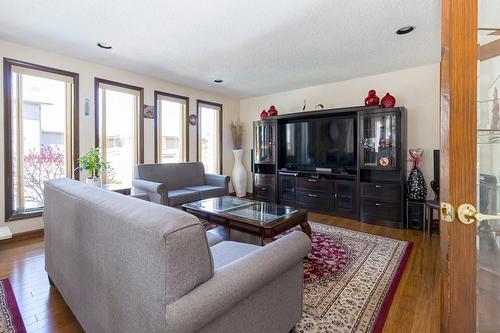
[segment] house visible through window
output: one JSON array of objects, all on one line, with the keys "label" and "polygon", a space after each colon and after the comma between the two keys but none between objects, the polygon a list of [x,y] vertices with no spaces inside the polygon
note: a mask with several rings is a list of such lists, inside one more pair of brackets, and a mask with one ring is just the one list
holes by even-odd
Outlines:
[{"label": "house visible through window", "polygon": [[198,100],[198,141],[197,145],[198,149],[198,160],[204,163],[205,172],[219,174],[222,170],[222,154],[221,150],[222,142],[222,105],[210,102],[202,101]]},{"label": "house visible through window", "polygon": [[156,160],[160,163],[186,162],[188,159],[188,136],[187,119],[189,100],[187,97],[179,96],[156,91],[155,93],[157,114],[155,119],[156,147]]},{"label": "house visible through window", "polygon": [[6,219],[35,216],[40,213],[44,205],[43,198],[43,192],[44,182],[58,177],[72,177],[74,173],[74,161],[73,154],[77,152],[77,146],[74,142],[76,123],[74,118],[75,106],[75,88],[78,78],[77,74],[11,60],[4,59],[4,69],[8,75],[6,84],[8,89],[5,96],[7,107],[5,111],[7,123],[5,136],[6,144],[6,183],[8,184],[6,196]]},{"label": "house visible through window", "polygon": [[142,107],[143,92],[142,88],[135,87],[100,79],[96,79],[98,106],[97,128],[98,138],[96,145],[100,147],[103,156],[108,165],[107,171],[102,178],[102,182],[110,184],[131,184],[134,165],[142,162]]}]

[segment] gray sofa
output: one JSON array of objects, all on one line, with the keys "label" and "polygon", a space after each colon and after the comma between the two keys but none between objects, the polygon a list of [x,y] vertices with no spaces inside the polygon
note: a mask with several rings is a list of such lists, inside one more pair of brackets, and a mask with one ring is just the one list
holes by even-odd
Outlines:
[{"label": "gray sofa", "polygon": [[129,197],[83,184],[69,179],[56,179],[46,183],[44,191],[45,205],[43,216],[45,228],[45,263],[47,273],[86,332],[170,332],[175,333],[204,332],[233,333],[288,332],[302,316],[303,284],[303,258],[310,251],[310,239],[301,232],[293,232],[264,247],[222,240],[209,246],[204,228],[196,217],[180,210]]},{"label": "gray sofa", "polygon": [[147,193],[150,201],[170,206],[179,206],[185,203],[213,197],[227,195],[229,192],[229,185],[230,177],[221,175],[211,174],[206,174],[202,162],[188,162],[186,163],[146,164],[137,165],[134,169],[134,177],[132,184],[137,190]]}]

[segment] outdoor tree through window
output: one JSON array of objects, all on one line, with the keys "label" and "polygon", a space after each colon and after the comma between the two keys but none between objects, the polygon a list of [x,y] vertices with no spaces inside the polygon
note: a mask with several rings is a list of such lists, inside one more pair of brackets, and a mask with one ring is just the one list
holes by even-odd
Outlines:
[{"label": "outdoor tree through window", "polygon": [[43,190],[44,182],[58,177],[72,177],[74,169],[74,130],[75,85],[79,75],[53,69],[19,62],[6,60],[3,65],[9,76],[9,90],[6,97],[8,106],[7,113],[8,124],[6,134],[6,140],[9,144],[6,152],[9,156],[6,166],[6,180],[12,193],[6,193],[6,219],[33,213],[39,213],[43,207]]}]

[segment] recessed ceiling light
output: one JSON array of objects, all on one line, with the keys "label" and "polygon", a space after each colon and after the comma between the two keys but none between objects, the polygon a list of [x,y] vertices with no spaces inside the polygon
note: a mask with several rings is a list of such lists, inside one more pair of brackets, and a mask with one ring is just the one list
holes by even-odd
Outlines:
[{"label": "recessed ceiling light", "polygon": [[112,46],[111,46],[104,42],[98,42],[97,45],[99,47],[107,50],[112,49]]},{"label": "recessed ceiling light", "polygon": [[214,82],[217,83],[222,83],[225,82],[221,79],[215,79]]},{"label": "recessed ceiling light", "polygon": [[415,29],[415,26],[406,26],[401,28],[396,31],[396,34],[401,35],[407,34],[411,32]]}]

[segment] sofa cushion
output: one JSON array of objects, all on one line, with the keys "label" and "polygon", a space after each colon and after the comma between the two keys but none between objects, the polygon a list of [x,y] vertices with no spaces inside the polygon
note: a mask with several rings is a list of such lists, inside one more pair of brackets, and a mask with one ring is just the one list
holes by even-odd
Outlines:
[{"label": "sofa cushion", "polygon": [[178,206],[188,202],[191,202],[196,201],[201,199],[200,193],[195,191],[191,191],[186,189],[178,189],[174,190],[168,191],[168,202],[169,206]]},{"label": "sofa cushion", "polygon": [[214,232],[206,231],[207,239],[209,247],[210,247],[223,241],[224,239],[220,236],[219,235],[212,233]]},{"label": "sofa cushion", "polygon": [[196,186],[186,187],[186,189],[193,191],[199,192],[202,200],[203,199],[204,199],[216,197],[225,195],[225,188],[208,185],[198,185],[200,186]]},{"label": "sofa cushion", "polygon": [[189,162],[185,163],[142,164],[138,165],[134,168],[134,178],[146,180],[161,183],[166,183],[168,189],[172,190],[184,188],[190,186],[196,186],[205,184],[205,172],[203,163],[199,162]]},{"label": "sofa cushion", "polygon": [[212,255],[214,266],[214,271],[253,252],[262,247],[250,244],[242,243],[231,241],[223,241],[219,243],[210,247]]}]

